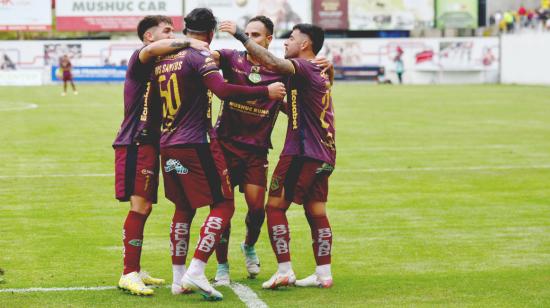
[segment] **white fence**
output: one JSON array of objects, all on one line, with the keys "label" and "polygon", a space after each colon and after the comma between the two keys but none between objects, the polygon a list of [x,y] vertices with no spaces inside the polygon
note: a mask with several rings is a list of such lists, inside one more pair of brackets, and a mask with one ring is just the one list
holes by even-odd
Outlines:
[{"label": "white fence", "polygon": [[[404,74],[404,82],[409,84],[492,83],[550,84],[550,62],[548,58],[550,51],[550,34],[539,34],[535,35],[525,35],[482,38],[417,38],[395,39],[326,39],[324,47],[320,54],[332,60],[335,65],[348,66],[379,66],[385,68],[387,79],[397,82],[394,60],[399,49],[403,50]],[[111,40],[84,40],[81,41],[0,41],[0,68],[4,68],[0,77],[0,85],[27,84],[36,84],[39,75],[42,84],[53,83],[50,71],[52,65],[57,65],[58,58],[65,53],[71,57],[74,66],[115,66],[124,65],[133,51],[141,45],[138,40],[115,41]],[[214,39],[211,49],[227,48],[242,49],[241,43],[233,39]],[[284,40],[275,40],[270,47],[271,52],[283,57],[284,50],[283,46]],[[15,70],[9,69],[15,66]]]}]

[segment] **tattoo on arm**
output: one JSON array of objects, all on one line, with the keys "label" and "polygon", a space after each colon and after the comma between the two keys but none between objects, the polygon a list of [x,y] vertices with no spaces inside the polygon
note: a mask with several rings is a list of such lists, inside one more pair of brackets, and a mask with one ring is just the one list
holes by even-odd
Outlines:
[{"label": "tattoo on arm", "polygon": [[187,40],[182,41],[184,42],[180,41],[175,41],[170,44],[170,47],[174,48],[185,49],[183,48],[187,48],[192,44]]},{"label": "tattoo on arm", "polygon": [[248,40],[245,46],[248,52],[263,65],[270,70],[281,74],[290,75],[295,73],[294,65],[288,60],[279,58],[274,55],[265,48],[259,45],[252,40]]}]

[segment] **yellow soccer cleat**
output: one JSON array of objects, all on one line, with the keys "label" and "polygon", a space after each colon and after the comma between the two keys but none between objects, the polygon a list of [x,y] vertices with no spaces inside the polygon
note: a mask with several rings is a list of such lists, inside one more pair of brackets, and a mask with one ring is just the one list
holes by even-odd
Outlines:
[{"label": "yellow soccer cleat", "polygon": [[119,288],[129,292],[136,295],[154,295],[154,290],[146,286],[140,278],[138,272],[132,272],[125,275],[122,275],[119,281],[118,286]]},{"label": "yellow soccer cleat", "polygon": [[152,285],[157,286],[166,284],[164,279],[151,277],[146,271],[140,271],[139,273],[139,277],[143,282],[146,285]]}]

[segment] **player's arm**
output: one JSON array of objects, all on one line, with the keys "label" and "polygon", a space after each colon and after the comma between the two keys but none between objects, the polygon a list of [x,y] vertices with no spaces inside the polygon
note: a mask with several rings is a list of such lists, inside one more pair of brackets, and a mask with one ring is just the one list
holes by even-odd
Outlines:
[{"label": "player's arm", "polygon": [[202,50],[209,51],[208,43],[203,41],[191,38],[185,38],[183,39],[163,39],[152,43],[141,49],[139,54],[139,58],[141,63],[148,63],[153,59],[158,56],[163,56],[180,50],[186,48],[190,47],[198,50]]},{"label": "player's arm", "polygon": [[254,86],[254,87],[234,85],[225,82],[220,74],[216,71],[211,71],[202,77],[202,79],[207,88],[211,90],[216,96],[223,100],[230,100],[243,101],[257,99],[267,97],[270,99],[280,99],[284,98],[286,91],[284,85],[279,82],[273,83],[267,86]]},{"label": "player's arm", "polygon": [[274,72],[286,75],[291,75],[295,73],[295,70],[294,66],[290,60],[278,58],[266,49],[248,38],[248,36],[231,21],[224,21],[220,24],[219,31],[226,32],[232,34],[237,39],[242,42],[250,55],[259,61],[261,65]]}]

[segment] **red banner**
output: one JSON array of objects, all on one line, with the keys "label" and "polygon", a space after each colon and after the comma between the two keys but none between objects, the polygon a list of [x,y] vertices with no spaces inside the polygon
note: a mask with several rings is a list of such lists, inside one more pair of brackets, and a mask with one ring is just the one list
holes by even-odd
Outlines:
[{"label": "red banner", "polygon": [[313,23],[325,29],[332,30],[347,30],[349,26],[348,19],[348,0],[313,0]]}]

